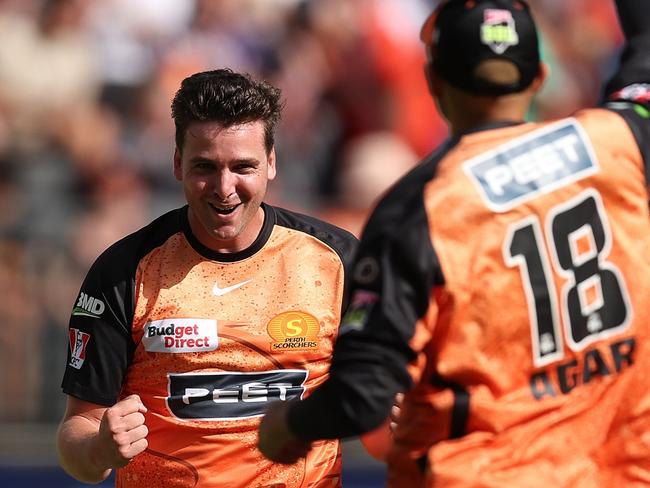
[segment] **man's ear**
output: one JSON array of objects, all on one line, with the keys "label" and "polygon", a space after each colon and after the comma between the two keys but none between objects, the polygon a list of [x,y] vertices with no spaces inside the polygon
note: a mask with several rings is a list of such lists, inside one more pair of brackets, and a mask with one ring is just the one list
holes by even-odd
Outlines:
[{"label": "man's ear", "polygon": [[442,80],[437,76],[432,67],[431,63],[426,63],[424,66],[424,73],[427,83],[430,95],[435,99],[433,100],[440,98],[442,91]]},{"label": "man's ear", "polygon": [[434,98],[436,97],[435,89],[434,84],[434,75],[432,72],[432,67],[430,63],[424,63],[423,70],[427,84],[430,95]]},{"label": "man's ear", "polygon": [[274,146],[267,158],[267,176],[268,180],[272,180],[275,178],[277,170],[276,169],[276,154]]},{"label": "man's ear", "polygon": [[540,62],[538,74],[533,80],[531,87],[534,93],[537,93],[542,87],[545,81],[548,77],[551,70],[548,64],[544,62]]},{"label": "man's ear", "polygon": [[183,180],[182,179],[182,161],[180,151],[177,146],[174,151],[173,162],[173,171],[175,178],[179,181]]}]

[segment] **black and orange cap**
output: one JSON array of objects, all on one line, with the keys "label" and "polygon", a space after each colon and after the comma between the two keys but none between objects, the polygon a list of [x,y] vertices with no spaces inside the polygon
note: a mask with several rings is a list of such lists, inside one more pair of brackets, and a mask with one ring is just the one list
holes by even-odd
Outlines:
[{"label": "black and orange cap", "polygon": [[[444,0],[425,21],[420,36],[426,47],[431,67],[436,74],[453,85],[467,92],[480,95],[503,95],[521,91],[528,87],[539,72],[540,64],[539,43],[537,29],[528,5],[522,0]],[[519,72],[519,81],[511,84],[496,84],[476,76],[476,68],[484,61],[490,59],[499,59],[508,61],[515,65]]]}]

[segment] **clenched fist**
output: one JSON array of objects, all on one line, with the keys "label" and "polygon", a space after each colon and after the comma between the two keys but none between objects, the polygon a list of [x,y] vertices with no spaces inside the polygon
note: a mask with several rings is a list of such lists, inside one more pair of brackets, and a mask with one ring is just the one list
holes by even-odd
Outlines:
[{"label": "clenched fist", "polygon": [[294,436],[289,429],[286,419],[286,414],[288,407],[288,403],[279,401],[271,404],[261,422],[258,437],[258,448],[265,456],[272,461],[283,464],[294,464],[300,457],[305,457],[311,448],[311,442],[301,440]]},{"label": "clenched fist", "polygon": [[127,465],[133,457],[147,449],[148,443],[146,438],[148,431],[145,422],[144,414],[147,410],[138,395],[131,395],[112,406],[105,411],[101,421],[97,439],[98,450],[104,458],[103,463],[107,466],[118,468]]}]

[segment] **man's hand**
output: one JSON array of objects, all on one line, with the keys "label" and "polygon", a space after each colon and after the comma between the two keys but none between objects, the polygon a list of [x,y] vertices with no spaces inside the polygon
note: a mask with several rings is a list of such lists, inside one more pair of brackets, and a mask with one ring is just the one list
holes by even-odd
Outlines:
[{"label": "man's hand", "polygon": [[397,393],[394,403],[391,409],[390,416],[376,429],[360,436],[360,439],[366,450],[374,459],[385,462],[393,442],[393,438],[401,413],[401,407],[404,397],[404,393]]},{"label": "man's hand", "polygon": [[391,434],[394,434],[401,414],[401,409],[404,398],[404,393],[397,393],[396,398],[395,396],[394,404],[391,409],[390,418],[390,430]]},{"label": "man's hand", "polygon": [[289,404],[286,402],[278,401],[271,404],[262,420],[259,430],[258,448],[271,461],[283,464],[294,464],[300,457],[305,457],[311,448],[311,443],[301,440],[294,435],[289,429],[286,418]]},{"label": "man's hand", "polygon": [[145,450],[148,445],[147,438],[148,430],[144,422],[145,418],[143,414],[147,411],[138,395],[131,395],[107,409],[102,417],[95,445],[95,456],[98,464],[112,468],[117,468],[127,465],[133,457]]}]

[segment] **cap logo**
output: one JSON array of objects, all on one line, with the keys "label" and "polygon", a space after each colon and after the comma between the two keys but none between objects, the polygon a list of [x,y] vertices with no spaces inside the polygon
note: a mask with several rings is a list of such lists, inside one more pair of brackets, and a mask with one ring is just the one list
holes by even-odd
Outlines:
[{"label": "cap logo", "polygon": [[481,42],[486,45],[497,54],[502,54],[511,46],[519,44],[519,39],[512,14],[509,10],[501,9],[486,9],[484,12],[484,21],[481,25]]}]

